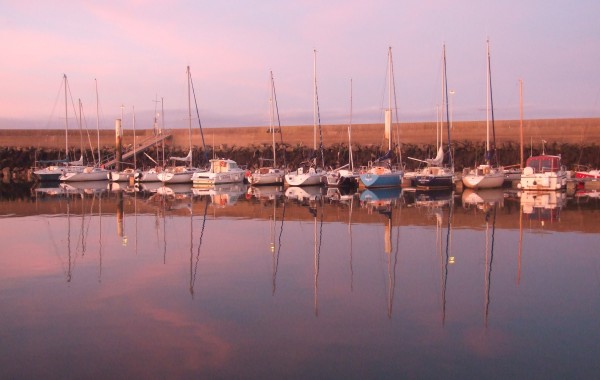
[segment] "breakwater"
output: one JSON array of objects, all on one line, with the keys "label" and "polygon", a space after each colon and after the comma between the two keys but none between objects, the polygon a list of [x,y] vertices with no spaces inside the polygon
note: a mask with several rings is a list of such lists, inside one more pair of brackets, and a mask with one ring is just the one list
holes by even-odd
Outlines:
[{"label": "breakwater", "polygon": [[[524,155],[539,154],[543,149],[550,154],[561,154],[569,169],[578,164],[600,167],[600,119],[550,119],[546,120],[527,120],[523,122]],[[30,169],[37,160],[65,158],[65,130],[1,130],[0,135],[0,168],[3,180],[30,181],[31,177]],[[243,127],[239,128],[204,128],[204,145],[199,129],[193,130],[192,137],[195,164],[201,165],[205,156],[228,157],[242,165],[257,166],[261,157],[270,158],[272,136],[266,127]],[[395,144],[399,147],[403,162],[410,168],[418,167],[418,162],[406,159],[409,157],[421,159],[434,157],[436,149],[436,123],[402,123],[393,131]],[[483,160],[485,149],[485,121],[454,122],[451,130],[452,150],[456,171]],[[276,134],[278,161],[292,167],[312,156],[314,139],[313,126],[283,126],[280,134]],[[385,153],[382,124],[361,124],[352,126],[352,150],[356,165],[364,165]],[[322,135],[324,159],[328,166],[335,167],[347,163],[349,153],[347,125],[325,125],[316,133],[317,147]],[[514,165],[520,163],[520,122],[516,120],[495,122],[497,152],[500,165]],[[187,129],[174,129],[165,146],[164,157],[185,156],[188,150],[189,134]],[[102,130],[100,134],[101,153],[104,160],[115,155],[115,134],[113,130]],[[164,154],[160,147],[151,147],[143,154],[137,154],[137,167],[154,166],[151,159],[160,160]],[[78,158],[81,152],[79,131],[69,131],[69,151],[72,159]],[[133,132],[124,130],[123,147],[133,144]],[[153,130],[137,130],[136,135],[138,141],[152,136]],[[93,157],[89,148],[82,153],[91,161]],[[447,139],[444,127],[443,140]]]}]

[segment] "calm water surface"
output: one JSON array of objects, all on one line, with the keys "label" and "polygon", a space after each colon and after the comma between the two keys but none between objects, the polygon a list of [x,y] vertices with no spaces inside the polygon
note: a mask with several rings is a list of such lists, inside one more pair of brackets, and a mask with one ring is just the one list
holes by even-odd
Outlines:
[{"label": "calm water surface", "polygon": [[346,194],[319,189],[226,187],[207,191],[183,187],[144,189],[138,193],[98,184],[92,189],[82,185],[32,189],[16,194],[4,191],[0,204],[2,247],[0,255],[0,375],[4,378],[203,378],[595,378],[600,371],[597,355],[600,349],[600,202],[596,194],[521,194],[506,191],[424,194],[403,190]]}]

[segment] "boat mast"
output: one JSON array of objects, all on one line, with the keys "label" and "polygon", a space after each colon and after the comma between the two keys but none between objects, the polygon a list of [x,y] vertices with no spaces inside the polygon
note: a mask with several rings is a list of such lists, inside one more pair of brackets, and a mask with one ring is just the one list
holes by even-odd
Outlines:
[{"label": "boat mast", "polygon": [[68,86],[66,74],[63,74],[65,90],[65,156],[67,160],[69,159],[68,152],[68,112],[67,91],[67,86]]},{"label": "boat mast", "polygon": [[522,171],[523,167],[524,158],[523,141],[523,90],[522,88],[523,82],[520,78],[519,82],[520,96],[520,168]]},{"label": "boat mast", "polygon": [[392,106],[392,84],[393,80],[392,75],[393,75],[392,66],[392,49],[390,46],[388,49],[388,107],[385,111],[385,117],[384,115],[385,123],[384,137],[388,142],[388,152],[392,151],[391,150],[391,138]]},{"label": "boat mast", "polygon": [[[80,97],[78,100],[79,116],[79,120],[80,142],[80,156],[83,156],[84,148],[83,138],[82,125],[82,103]],[[93,147],[92,149],[92,158],[93,156]]]},{"label": "boat mast", "polygon": [[317,86],[316,79],[316,54],[317,52],[315,48],[313,51],[313,75],[314,81],[313,88],[314,86],[313,95],[313,150],[316,151],[316,135],[317,115],[317,101],[316,84]]},{"label": "boat mast", "polygon": [[133,118],[132,122],[133,124],[133,154],[134,168],[134,172],[137,168],[136,157],[137,144],[136,146],[136,131],[135,126],[136,122],[135,115],[135,108],[136,107],[132,106]]},{"label": "boat mast", "polygon": [[489,40],[487,40],[486,59],[487,64],[486,69],[486,158],[486,162],[489,166],[490,160],[490,145],[489,143],[490,139],[489,122],[490,100],[490,67],[489,62],[490,64],[489,57],[490,59],[489,52]]},{"label": "boat mast", "polygon": [[273,105],[274,81],[272,71],[270,71],[270,94],[269,99],[270,111],[269,109],[270,115],[270,128],[272,136],[272,142],[273,164],[274,169],[276,166],[276,157],[275,140],[274,117],[274,103]]},{"label": "boat mast", "polygon": [[[191,156],[192,148],[192,142],[191,111],[191,96],[190,87],[191,77],[190,68],[188,65],[187,67],[188,90],[188,116],[189,138],[189,153]],[[189,166],[191,167],[192,165],[192,161],[190,156],[190,161]]]},{"label": "boat mast", "polygon": [[351,172],[354,172],[353,160],[352,147],[351,138],[352,126],[353,104],[353,98],[352,77],[350,80],[350,119],[348,129],[349,151],[349,160],[350,168]]},{"label": "boat mast", "polygon": [[[98,89],[97,80],[95,77],[95,82],[96,102],[96,112],[97,116],[96,119],[97,139],[98,164],[99,167],[101,163],[100,143],[99,128],[99,102]],[[134,150],[135,148],[135,140],[134,142]]]},{"label": "boat mast", "polygon": [[[493,95],[491,77],[491,63],[489,49],[489,38],[487,41],[487,57],[488,75],[489,97],[489,105],[491,113],[492,131],[492,145],[494,157],[495,164],[497,167],[499,163],[498,158],[496,147],[496,142],[495,138],[496,136],[495,131],[493,99]],[[489,138],[489,131],[488,133],[488,140]],[[491,161],[491,156],[490,159]]]},{"label": "boat mast", "polygon": [[[159,132],[162,138],[162,134],[164,130],[164,99],[165,98],[161,97],[161,128]],[[165,146],[164,139],[163,137],[161,141],[162,149],[162,165],[164,165],[165,161],[165,155],[164,157],[165,150]]]},{"label": "boat mast", "polygon": [[451,134],[449,118],[449,114],[448,95],[447,74],[446,69],[446,54],[445,43],[443,46],[443,84],[444,88],[443,97],[443,105],[445,102],[446,112],[447,133],[448,137],[448,151],[450,159],[450,168],[454,168],[453,158],[451,150]]}]

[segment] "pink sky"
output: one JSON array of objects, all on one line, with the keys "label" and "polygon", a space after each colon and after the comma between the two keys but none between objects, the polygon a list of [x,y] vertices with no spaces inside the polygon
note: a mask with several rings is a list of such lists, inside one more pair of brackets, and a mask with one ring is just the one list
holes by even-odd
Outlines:
[{"label": "pink sky", "polygon": [[162,1],[55,2],[6,0],[0,3],[0,36],[3,58],[0,62],[0,128],[29,126],[62,128],[63,105],[59,93],[63,73],[67,74],[74,99],[81,98],[87,119],[95,119],[94,78],[98,78],[101,126],[111,128],[123,105],[126,121],[135,107],[139,128],[150,127],[156,98],[164,98],[167,127],[185,127],[187,96],[185,69],[190,64],[203,127],[268,125],[268,70],[274,73],[282,125],[312,124],[313,49],[317,49],[317,76],[322,123],[346,123],[349,119],[350,77],[353,81],[353,121],[358,122],[381,122],[388,46],[393,49],[400,120],[435,120],[434,108],[439,102],[441,48],[447,44],[449,89],[454,90],[454,115],[457,120],[485,119],[485,40],[490,37],[495,114],[498,119],[518,119],[518,80],[523,78],[525,118],[562,117],[598,117],[600,105],[600,78],[597,67],[600,60],[600,28],[596,20],[600,7],[598,1],[480,1],[366,1],[352,0],[314,1],[206,2]]}]

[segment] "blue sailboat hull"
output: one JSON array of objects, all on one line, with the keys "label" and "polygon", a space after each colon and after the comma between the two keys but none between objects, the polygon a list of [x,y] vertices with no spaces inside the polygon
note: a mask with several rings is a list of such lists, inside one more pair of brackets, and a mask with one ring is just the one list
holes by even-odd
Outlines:
[{"label": "blue sailboat hull", "polygon": [[372,173],[365,173],[360,175],[360,179],[364,186],[368,188],[383,187],[400,187],[402,182],[402,173],[395,172],[395,173],[376,174]]}]

